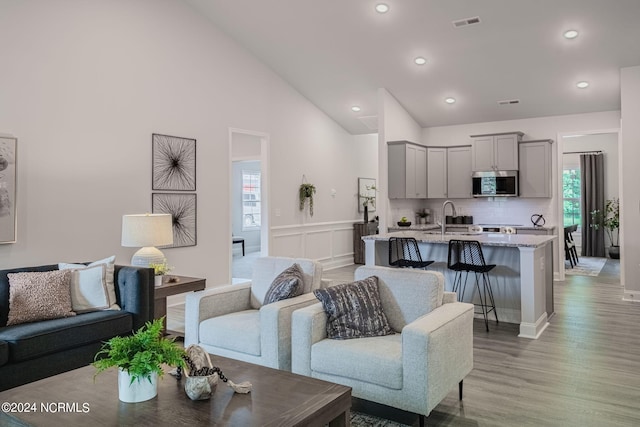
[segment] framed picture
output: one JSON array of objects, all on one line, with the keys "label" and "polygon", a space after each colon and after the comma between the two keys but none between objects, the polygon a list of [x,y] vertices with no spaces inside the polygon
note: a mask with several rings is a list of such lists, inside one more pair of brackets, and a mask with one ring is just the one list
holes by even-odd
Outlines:
[{"label": "framed picture", "polygon": [[371,178],[358,178],[358,199],[359,197],[358,210],[360,212],[364,212],[365,203],[368,207],[368,212],[372,212],[376,210],[376,197],[377,195],[376,180]]},{"label": "framed picture", "polygon": [[16,213],[16,202],[17,190],[16,192],[17,139],[12,137],[4,137],[0,136],[0,244],[15,243],[16,241],[17,222]]},{"label": "framed picture", "polygon": [[183,191],[196,191],[196,140],[192,139],[156,134],[152,134],[152,190]]},{"label": "framed picture", "polygon": [[173,244],[162,247],[167,248],[193,246],[197,245],[197,201],[196,194],[164,193],[152,193],[152,213],[167,213],[172,215],[173,229]]}]

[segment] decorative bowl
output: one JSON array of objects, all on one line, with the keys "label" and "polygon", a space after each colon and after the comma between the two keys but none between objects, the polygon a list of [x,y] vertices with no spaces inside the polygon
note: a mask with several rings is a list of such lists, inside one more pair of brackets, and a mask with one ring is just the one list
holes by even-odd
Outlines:
[{"label": "decorative bowl", "polygon": [[397,225],[401,227],[407,227],[411,226],[412,223],[409,221],[407,222],[397,222]]}]

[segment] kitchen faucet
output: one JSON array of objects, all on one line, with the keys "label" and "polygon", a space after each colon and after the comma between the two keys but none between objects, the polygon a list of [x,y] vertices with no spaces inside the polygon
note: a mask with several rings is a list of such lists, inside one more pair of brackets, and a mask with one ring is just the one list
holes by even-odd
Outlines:
[{"label": "kitchen faucet", "polygon": [[457,216],[456,209],[454,203],[450,200],[446,200],[443,204],[442,208],[441,225],[441,236],[444,237],[445,229],[446,227],[445,222],[446,224],[445,217],[445,211],[447,204],[450,204],[452,208],[454,218],[455,217]]}]

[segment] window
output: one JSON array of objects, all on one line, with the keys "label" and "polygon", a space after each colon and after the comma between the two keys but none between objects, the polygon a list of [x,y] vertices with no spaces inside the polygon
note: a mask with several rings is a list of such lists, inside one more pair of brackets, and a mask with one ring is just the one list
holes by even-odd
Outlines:
[{"label": "window", "polygon": [[565,166],[563,173],[563,200],[564,222],[564,226],[575,225],[573,224],[582,225],[581,210],[581,175],[579,166]]},{"label": "window", "polygon": [[249,171],[243,170],[242,173],[242,229],[245,230],[260,228],[261,224],[261,173],[258,171]]}]

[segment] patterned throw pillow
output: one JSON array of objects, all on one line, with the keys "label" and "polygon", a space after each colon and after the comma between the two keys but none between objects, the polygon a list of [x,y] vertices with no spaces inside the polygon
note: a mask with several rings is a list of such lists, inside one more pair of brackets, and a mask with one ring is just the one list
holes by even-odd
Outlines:
[{"label": "patterned throw pillow", "polygon": [[382,309],[378,288],[378,279],[375,275],[362,280],[338,285],[324,289],[314,290],[314,294],[322,304],[327,316],[327,334],[330,339],[346,339],[389,335],[395,333],[391,328],[387,318]]},{"label": "patterned throw pillow", "polygon": [[301,295],[304,286],[303,282],[304,278],[302,268],[296,263],[286,269],[275,278],[266,293],[263,304],[264,305],[298,296]]},{"label": "patterned throw pillow", "polygon": [[9,281],[9,309],[7,326],[30,322],[74,316],[77,314],[72,311],[70,288],[70,271],[66,270],[62,271],[55,270],[43,272],[27,272],[11,273],[7,274]]}]

